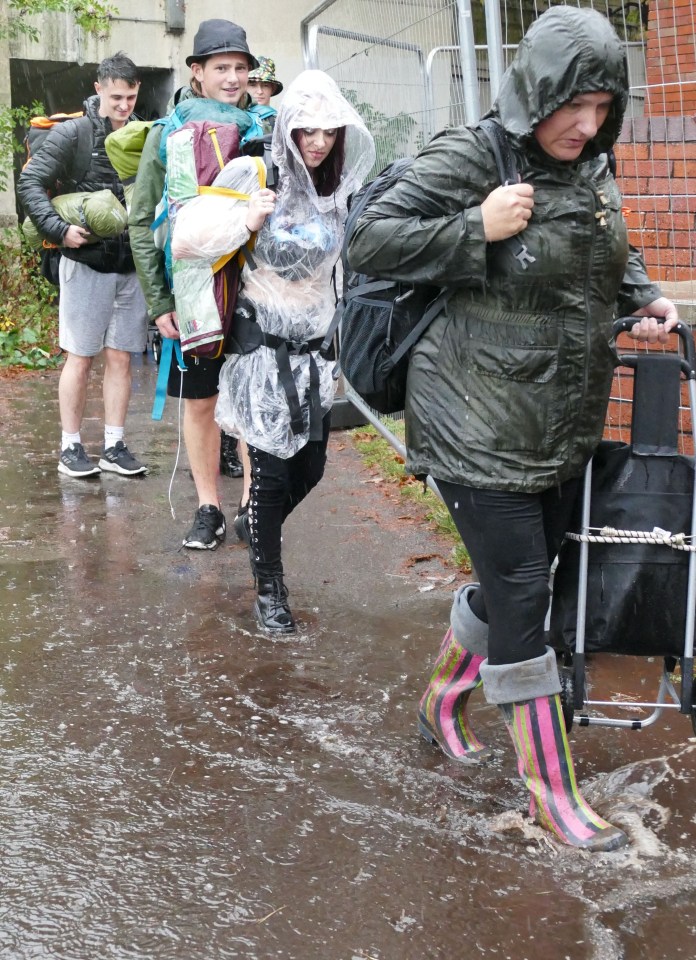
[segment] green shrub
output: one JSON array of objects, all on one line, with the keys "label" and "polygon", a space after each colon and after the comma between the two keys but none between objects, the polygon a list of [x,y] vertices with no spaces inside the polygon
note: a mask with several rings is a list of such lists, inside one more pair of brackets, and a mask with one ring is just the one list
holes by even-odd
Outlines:
[{"label": "green shrub", "polygon": [[52,368],[58,365],[60,358],[57,342],[57,314],[56,289],[41,276],[39,270],[39,255],[27,247],[20,239],[16,230],[6,229],[0,232],[0,261],[4,265],[0,275],[0,367],[19,366],[32,369]]}]

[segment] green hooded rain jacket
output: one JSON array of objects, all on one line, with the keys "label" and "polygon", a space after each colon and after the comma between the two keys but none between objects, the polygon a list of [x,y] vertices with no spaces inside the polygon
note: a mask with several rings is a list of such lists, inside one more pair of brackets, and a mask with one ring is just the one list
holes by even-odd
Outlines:
[{"label": "green hooded rain jacket", "polygon": [[[640,254],[628,245],[619,192],[606,157],[620,131],[627,99],[628,80],[624,48],[606,18],[570,7],[553,7],[530,28],[503,80],[492,114],[500,119],[512,144],[523,180],[534,186],[534,214],[521,235],[535,261],[522,266],[509,243],[485,243],[480,204],[499,184],[488,140],[473,128],[445,130],[425,147],[405,176],[359,219],[348,250],[353,268],[379,277],[447,286],[454,291],[446,310],[432,324],[411,353],[406,411],[407,470],[414,473],[481,488],[538,493],[581,473],[601,437],[616,358],[612,340],[612,319],[629,314],[660,296],[660,289],[650,282]],[[535,126],[578,93],[609,91],[615,96],[610,115],[576,163],[558,162],[542,152],[532,135]]]}]

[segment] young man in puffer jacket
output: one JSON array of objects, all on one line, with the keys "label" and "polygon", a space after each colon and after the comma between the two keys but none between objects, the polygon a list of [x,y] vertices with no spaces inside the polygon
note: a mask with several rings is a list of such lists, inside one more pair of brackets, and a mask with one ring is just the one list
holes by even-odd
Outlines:
[{"label": "young man in puffer jacket", "polygon": [[[121,52],[102,61],[97,69],[96,94],[85,100],[85,117],[55,125],[20,175],[18,193],[24,209],[42,235],[60,248],[59,344],[66,356],[59,383],[59,403],[62,431],[59,472],[80,479],[96,476],[103,470],[129,477],[146,473],[147,468],[131,454],[124,441],[124,428],[131,390],[131,353],[144,351],[147,339],[147,310],[135,270],[127,231],[116,237],[92,242],[87,229],[65,222],[50,203],[49,194],[110,190],[123,202],[122,186],[105,152],[105,136],[132,120],[140,84],[137,66]],[[80,433],[93,359],[104,352],[104,450],[98,464],[86,454]],[[81,143],[85,141],[86,128],[91,137],[91,154],[86,172],[75,170]]]}]

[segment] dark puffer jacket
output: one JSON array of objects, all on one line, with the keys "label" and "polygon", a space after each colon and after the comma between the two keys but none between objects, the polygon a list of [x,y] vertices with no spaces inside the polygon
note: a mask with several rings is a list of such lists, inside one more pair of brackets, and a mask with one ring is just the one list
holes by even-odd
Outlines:
[{"label": "dark puffer jacket", "polygon": [[[630,314],[661,295],[649,280],[641,257],[628,245],[620,195],[605,156],[620,131],[627,95],[625,53],[617,36],[603,15],[556,6],[543,15],[545,30],[530,28],[503,80],[492,114],[499,116],[513,146],[523,180],[534,186],[534,213],[521,237],[536,260],[523,269],[508,244],[486,244],[480,204],[499,184],[490,148],[478,131],[462,127],[436,137],[418,156],[409,172],[362,216],[348,252],[353,268],[381,277],[451,286],[455,291],[445,315],[438,317],[415,347],[410,365],[406,413],[407,467],[412,473],[488,489],[537,492],[580,474],[601,437],[615,360],[611,334],[613,317]],[[536,125],[576,94],[603,90],[615,94],[611,113],[577,163],[560,162],[543,153],[532,134]]]},{"label": "dark puffer jacket", "polygon": [[[108,188],[124,203],[124,196],[120,181],[109,161],[104,145],[105,138],[113,130],[110,119],[99,116],[99,96],[93,95],[84,102],[85,117],[58,124],[51,129],[39,149],[22,172],[18,184],[18,194],[24,209],[42,235],[62,248],[60,253],[67,258],[81,262],[99,272],[128,273],[135,269],[127,231],[117,237],[105,239],[76,248],[62,247],[63,238],[70,225],[57,214],[48,197],[48,193],[94,192]],[[92,154],[89,169],[79,181],[75,181],[74,164],[78,148],[78,124],[91,124],[92,132]]]}]

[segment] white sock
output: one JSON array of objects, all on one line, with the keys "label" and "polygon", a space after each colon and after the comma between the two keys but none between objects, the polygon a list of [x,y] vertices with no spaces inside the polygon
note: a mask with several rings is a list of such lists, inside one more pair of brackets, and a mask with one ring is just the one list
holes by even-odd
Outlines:
[{"label": "white sock", "polygon": [[81,435],[79,431],[76,433],[69,433],[62,430],[61,448],[61,452],[67,449],[72,444],[77,444],[81,443]]},{"label": "white sock", "polygon": [[115,446],[117,442],[122,441],[124,437],[124,427],[120,427],[105,425],[104,440],[104,445],[105,451],[114,446]]}]

